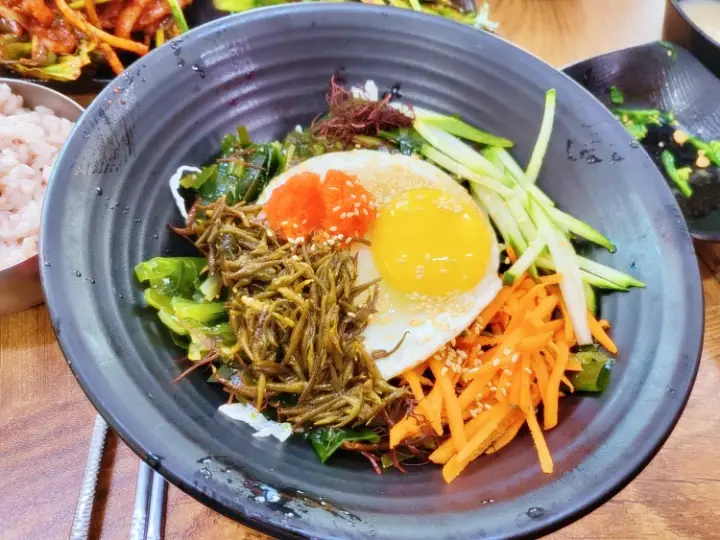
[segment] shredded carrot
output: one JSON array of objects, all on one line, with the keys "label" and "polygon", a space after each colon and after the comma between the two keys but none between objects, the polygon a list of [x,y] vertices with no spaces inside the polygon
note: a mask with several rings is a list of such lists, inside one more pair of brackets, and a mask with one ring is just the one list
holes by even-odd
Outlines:
[{"label": "shredded carrot", "polygon": [[549,379],[549,375],[546,364],[544,360],[539,352],[534,352],[531,356],[531,367],[537,379],[537,385],[540,392],[544,399],[544,397]]},{"label": "shredded carrot", "polygon": [[506,251],[507,255],[511,262],[511,263],[515,263],[517,260],[517,256],[512,246],[508,245],[507,247],[506,245]]},{"label": "shredded carrot", "polygon": [[450,429],[451,438],[455,446],[458,450],[464,446],[467,441],[464,430],[464,424],[462,411],[452,382],[447,374],[447,368],[443,369],[443,363],[434,357],[429,360],[430,367],[441,390]]},{"label": "shredded carrot", "polygon": [[430,424],[437,435],[442,435],[443,429],[440,415],[434,413],[435,411],[426,400],[421,386],[420,377],[413,371],[411,370],[404,373],[403,376],[408,383],[418,404],[418,408],[421,413]]},{"label": "shredded carrot", "polygon": [[542,471],[548,474],[553,473],[553,464],[551,455],[541,429],[534,412],[528,411],[526,414],[526,418],[540,461]]},{"label": "shredded carrot", "polygon": [[497,452],[511,442],[515,437],[526,421],[525,417],[520,411],[516,411],[520,418],[511,423],[504,433],[495,440],[485,452],[487,454],[492,454]]},{"label": "shredded carrot", "polygon": [[[446,368],[441,357],[433,357],[425,364],[404,376],[418,403],[418,411],[431,421],[435,434],[443,433],[443,426],[448,426],[449,434],[430,455],[430,461],[443,465],[443,478],[450,483],[475,459],[484,453],[494,453],[509,444],[527,422],[538,456],[541,469],[547,473],[553,472],[553,464],[536,408],[542,406],[542,425],[546,431],[558,425],[559,399],[575,389],[565,372],[583,370],[580,362],[570,356],[570,350],[577,342],[559,286],[563,276],[556,274],[535,279],[524,274],[510,286],[503,287],[465,332],[450,345],[462,359],[460,373]],[[404,440],[422,433],[422,425],[405,418],[391,429],[391,448]],[[604,329],[605,321],[598,321],[588,315],[593,337],[611,352],[617,350]],[[425,394],[421,377],[429,366],[435,381],[427,381],[430,392]],[[508,258],[516,255],[509,249]]]},{"label": "shredded carrot", "polygon": [[[117,75],[121,74],[125,70],[124,66],[118,56],[112,48],[111,46],[104,42],[103,42],[98,46],[103,53],[109,65],[113,72]],[[92,0],[90,0],[90,4],[93,5]]]},{"label": "shredded carrot", "polygon": [[533,350],[537,350],[545,346],[553,337],[553,332],[547,332],[528,337],[525,338],[518,343],[516,350],[521,353],[528,352],[532,352]]},{"label": "shredded carrot", "polygon": [[102,41],[115,48],[126,50],[142,56],[146,54],[149,50],[148,46],[141,43],[115,36],[106,32],[100,28],[88,23],[80,14],[68,6],[65,0],[54,0],[56,6],[65,19],[84,34],[90,34]]},{"label": "shredded carrot", "polygon": [[522,390],[522,369],[514,369],[510,385],[509,398],[510,403],[514,406],[520,406]]},{"label": "shredded carrot", "polygon": [[600,324],[589,311],[587,315],[588,322],[592,336],[596,339],[598,343],[607,349],[611,354],[615,355],[618,351],[617,347],[611,338],[609,337]]},{"label": "shredded carrot", "polygon": [[491,434],[511,409],[510,405],[502,404],[497,404],[489,413],[484,424],[474,436],[463,445],[456,455],[458,462],[469,461],[474,452],[480,449],[482,444]]},{"label": "shredded carrot", "polygon": [[531,405],[531,396],[530,385],[531,387],[530,377],[532,373],[530,366],[530,354],[526,353],[522,355],[521,364],[520,392],[519,403],[521,410],[528,411]]},{"label": "shredded carrot", "polygon": [[553,369],[550,375],[546,391],[544,397],[544,412],[543,417],[545,430],[553,429],[557,424],[558,420],[558,415],[559,385],[567,364],[569,352],[567,343],[560,341],[555,347],[557,350],[557,355]]}]

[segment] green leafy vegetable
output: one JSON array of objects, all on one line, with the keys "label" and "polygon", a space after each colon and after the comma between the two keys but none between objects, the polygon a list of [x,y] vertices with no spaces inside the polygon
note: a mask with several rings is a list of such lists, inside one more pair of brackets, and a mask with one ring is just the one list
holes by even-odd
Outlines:
[{"label": "green leafy vegetable", "polygon": [[381,137],[395,144],[399,152],[404,155],[409,156],[422,153],[422,148],[426,143],[424,139],[413,128],[401,128],[391,132],[380,132]]},{"label": "green leafy vegetable", "polygon": [[684,196],[688,197],[692,196],[693,191],[689,183],[690,175],[693,170],[689,167],[683,167],[679,169],[676,167],[674,155],[668,150],[664,150],[661,154],[660,158],[663,165],[668,176]]},{"label": "green leafy vegetable", "polygon": [[148,282],[150,287],[165,295],[171,296],[179,296],[190,299],[199,285],[199,277],[202,270],[207,264],[207,259],[200,257],[157,257],[140,263],[134,269],[137,279],[141,282]]},{"label": "green leafy vegetable", "polygon": [[281,170],[283,161],[280,142],[257,144],[252,143],[245,127],[239,125],[236,135],[225,135],[221,142],[221,154],[216,163],[203,167],[200,172],[188,175],[181,179],[180,184],[183,188],[196,190],[201,196],[204,203],[211,203],[224,195],[229,206],[241,202],[254,202],[270,180]]},{"label": "green leafy vegetable", "polygon": [[616,105],[622,105],[624,102],[624,96],[622,92],[615,86],[611,86],[609,90],[610,101]]},{"label": "green leafy vegetable", "polygon": [[340,447],[345,441],[365,441],[371,443],[378,443],[380,439],[379,435],[367,428],[353,429],[344,429],[326,428],[323,427],[314,429],[308,433],[307,437],[321,462],[324,464]]},{"label": "green leafy vegetable", "polygon": [[612,368],[612,362],[605,353],[598,350],[586,350],[574,354],[574,358],[582,364],[583,370],[572,374],[569,379],[576,391],[585,392],[602,392],[606,390],[610,383]]},{"label": "green leafy vegetable", "polygon": [[182,8],[177,0],[167,0],[171,10],[172,16],[174,21],[181,33],[187,32],[190,29],[185,18]]},{"label": "green leafy vegetable", "polygon": [[508,139],[480,130],[456,117],[444,115],[427,110],[414,106],[413,110],[416,119],[426,123],[432,125],[458,137],[481,144],[505,148],[513,147],[513,142]]},{"label": "green leafy vegetable", "polygon": [[207,323],[215,319],[220,315],[225,314],[225,304],[222,302],[196,302],[179,297],[172,297],[171,306],[175,315],[181,319],[190,319],[202,323]]},{"label": "green leafy vegetable", "polygon": [[29,53],[26,43],[19,43],[0,45],[0,65],[16,71],[24,76],[44,80],[71,81],[79,78],[83,67],[91,63],[90,53],[94,48],[83,41],[74,55],[64,54],[56,57],[48,55],[47,61],[41,64],[31,59],[26,53]]},{"label": "green leafy vegetable", "polygon": [[624,124],[629,133],[633,136],[636,140],[641,141],[646,137],[648,133],[648,129],[646,125],[640,124]]}]

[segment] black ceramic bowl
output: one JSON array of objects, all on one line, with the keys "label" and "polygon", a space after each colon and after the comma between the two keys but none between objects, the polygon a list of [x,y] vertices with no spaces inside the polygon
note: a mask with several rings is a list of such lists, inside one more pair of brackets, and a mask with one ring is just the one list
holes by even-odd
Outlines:
[{"label": "black ceramic bowl", "polygon": [[[697,368],[703,328],[702,295],[692,244],[673,196],[645,152],[633,150],[630,137],[599,102],[571,79],[499,38],[469,28],[408,11],[339,4],[308,4],[259,10],[207,24],[142,59],[101,93],[79,122],[55,168],[44,209],[41,254],[44,287],[53,324],[69,364],[91,400],[130,447],[177,486],[221,512],[274,535],[332,538],[494,538],[537,537],[572,521],[612,496],[645,466],[670,433],[686,402]],[[341,455],[324,467],[301,438],[282,444],[252,437],[249,429],[216,413],[225,396],[198,371],[174,385],[169,382],[181,371],[180,352],[145,305],[131,268],[151,256],[183,253],[186,245],[169,234],[167,223],[180,223],[166,181],[179,164],[202,164],[216,153],[221,136],[243,122],[257,140],[277,137],[323,111],[329,79],[336,72],[351,84],[373,78],[381,88],[401,83],[403,97],[423,106],[461,114],[472,123],[516,140],[515,156],[526,163],[538,130],[546,89],[557,88],[559,104],[555,129],[540,182],[560,206],[596,225],[619,246],[615,255],[599,251],[591,256],[643,278],[648,288],[604,298],[601,314],[612,322],[620,354],[609,390],[597,398],[570,397],[562,401],[560,425],[546,436],[556,464],[554,475],[542,475],[530,437],[525,433],[498,455],[479,459],[451,485],[444,484],[439,467],[416,468],[406,475],[392,469],[377,477],[365,462]],[[566,159],[566,141],[592,139],[601,158],[622,151],[625,159],[616,163]]]},{"label": "black ceramic bowl", "polygon": [[[698,26],[697,22],[689,17],[683,8],[688,0],[666,0],[666,8],[663,29],[663,40],[683,46],[691,52],[711,71],[720,78],[720,44]],[[720,0],[712,0],[719,4]],[[716,25],[720,26],[720,20]]]}]

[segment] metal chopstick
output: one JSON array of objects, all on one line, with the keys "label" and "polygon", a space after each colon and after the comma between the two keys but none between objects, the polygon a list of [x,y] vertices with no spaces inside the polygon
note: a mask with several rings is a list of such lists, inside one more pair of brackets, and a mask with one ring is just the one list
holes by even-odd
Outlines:
[{"label": "metal chopstick", "polygon": [[131,526],[130,540],[144,540],[146,531],[149,496],[152,483],[153,470],[144,462],[141,462],[138,472],[136,492],[132,517]]},{"label": "metal chopstick", "polygon": [[81,488],[76,507],[69,540],[84,540],[88,539],[96,487],[108,429],[106,422],[100,415],[96,415],[90,446]]},{"label": "metal chopstick", "polygon": [[162,476],[155,472],[152,481],[152,487],[150,499],[149,516],[147,529],[146,540],[162,540],[163,536],[163,526],[165,507],[165,498],[167,485],[165,480]]}]

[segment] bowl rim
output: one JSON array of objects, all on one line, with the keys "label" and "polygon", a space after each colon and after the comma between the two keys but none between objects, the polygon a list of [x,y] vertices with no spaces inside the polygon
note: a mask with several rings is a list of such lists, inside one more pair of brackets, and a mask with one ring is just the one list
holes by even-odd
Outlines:
[{"label": "bowl rim", "polygon": [[[691,274],[685,284],[690,306],[694,307],[701,322],[687,338],[686,359],[689,366],[682,380],[681,397],[673,402],[670,415],[666,416],[659,428],[654,431],[637,457],[633,457],[611,483],[605,483],[594,493],[572,508],[554,512],[546,521],[534,521],[506,538],[534,538],[558,530],[597,508],[624,488],[650,462],[666,441],[684,410],[697,374],[703,341],[704,319],[704,304],[699,269],[690,237],[685,222],[680,221],[675,232],[689,242],[679,259]],[[111,414],[100,395],[89,384],[85,374],[68,357],[68,362],[75,377],[94,406],[135,453],[179,488],[211,508],[239,522],[261,531],[285,537],[300,535],[316,535],[316,530],[305,519],[299,527],[284,527],[273,521],[244,512],[225,502],[212,497],[198,485],[189,481],[187,471],[172,471],[144,448],[130,430]],[[210,27],[238,24],[242,21],[293,13],[299,10],[318,15],[330,11],[348,16],[365,13],[374,8],[377,14],[391,12],[395,17],[414,18],[459,32],[478,31],[467,26],[434,16],[398,8],[336,3],[309,3],[297,6],[285,5],[258,8],[198,26],[182,37],[187,40],[206,31]],[[491,39],[498,39],[531,56],[578,88],[590,99],[598,101],[593,95],[566,74],[503,38],[484,32]],[[68,338],[66,333],[60,334],[60,316],[49,303],[51,321],[56,331],[61,348],[69,357],[76,347]],[[43,288],[47,296],[51,279],[41,265]],[[677,205],[668,188],[663,182],[670,211]],[[98,98],[111,97],[111,83],[99,94]],[[41,245],[41,261],[44,252]]]}]

